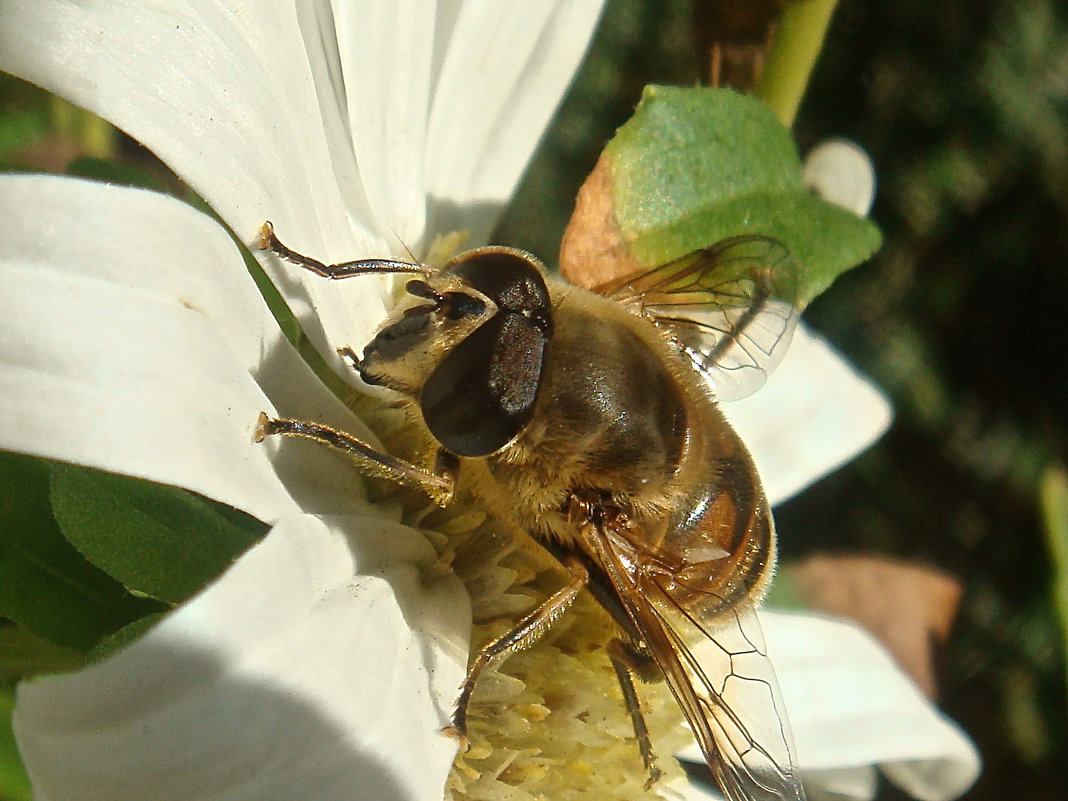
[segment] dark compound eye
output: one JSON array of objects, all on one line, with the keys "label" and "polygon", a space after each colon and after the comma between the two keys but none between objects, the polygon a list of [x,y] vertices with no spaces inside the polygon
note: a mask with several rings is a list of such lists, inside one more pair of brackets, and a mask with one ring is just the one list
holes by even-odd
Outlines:
[{"label": "dark compound eye", "polygon": [[443,297],[443,309],[447,317],[454,320],[469,316],[477,316],[482,314],[486,307],[482,300],[462,292],[447,292]]},{"label": "dark compound eye", "polygon": [[531,418],[539,386],[547,341],[545,334],[524,315],[514,312],[498,312],[453,349],[428,378],[423,388],[420,403],[424,419],[433,436],[449,451],[460,456],[475,457],[489,455],[503,447],[522,431]]},{"label": "dark compound eye", "polygon": [[543,278],[532,257],[517,251],[505,250],[483,249],[461,254],[447,267],[447,271],[460,276],[467,284],[493,300],[500,309],[519,313],[528,318],[549,336],[551,325],[551,312],[549,294]]},{"label": "dark compound eye", "polygon": [[[518,435],[531,419],[541,379],[543,364],[552,326],[550,295],[534,258],[520,252],[489,248],[462,254],[445,270],[462,278],[464,283],[491,299],[499,310],[451,351],[425,381],[420,401],[425,422],[433,435],[449,451],[460,456],[477,457],[495,453]],[[482,313],[478,300],[460,293],[447,293],[446,303],[454,305],[449,314]]]}]

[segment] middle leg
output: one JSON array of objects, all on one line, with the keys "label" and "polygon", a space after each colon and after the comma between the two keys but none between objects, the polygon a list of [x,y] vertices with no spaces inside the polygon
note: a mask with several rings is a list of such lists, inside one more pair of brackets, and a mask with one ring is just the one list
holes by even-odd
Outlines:
[{"label": "middle leg", "polygon": [[589,578],[587,570],[577,557],[569,556],[562,562],[571,575],[570,581],[541,604],[526,615],[510,631],[482,648],[471,665],[458,697],[451,725],[444,731],[466,745],[467,710],[473,690],[483,670],[495,661],[531,646],[546,633],[549,628],[570,605],[578,594],[587,584]]},{"label": "middle leg", "polygon": [[284,418],[274,419],[261,412],[257,425],[255,436],[256,442],[262,442],[267,436],[276,435],[301,437],[315,441],[341,451],[353,458],[364,472],[373,477],[387,479],[424,491],[440,506],[446,506],[452,498],[455,487],[455,475],[451,470],[443,468],[441,472],[431,472],[378,450],[354,436],[319,423]]}]

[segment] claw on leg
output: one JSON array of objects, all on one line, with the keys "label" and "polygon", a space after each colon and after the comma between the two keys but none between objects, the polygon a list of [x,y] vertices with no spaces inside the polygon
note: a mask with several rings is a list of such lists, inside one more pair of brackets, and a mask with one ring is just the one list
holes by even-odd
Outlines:
[{"label": "claw on leg", "polygon": [[272,419],[266,413],[261,411],[259,414],[253,435],[253,438],[256,443],[262,443],[271,432],[268,430]]},{"label": "claw on leg", "polygon": [[259,230],[257,245],[262,250],[269,250],[281,258],[291,263],[304,268],[322,277],[337,280],[360,275],[403,273],[430,275],[434,272],[431,268],[418,264],[389,259],[361,259],[342,263],[328,264],[300,253],[289,248],[279,240],[270,221],[266,221]]},{"label": "claw on leg", "polygon": [[467,753],[470,748],[470,742],[465,732],[461,732],[455,725],[450,725],[441,729],[441,733],[458,742],[460,753]]}]

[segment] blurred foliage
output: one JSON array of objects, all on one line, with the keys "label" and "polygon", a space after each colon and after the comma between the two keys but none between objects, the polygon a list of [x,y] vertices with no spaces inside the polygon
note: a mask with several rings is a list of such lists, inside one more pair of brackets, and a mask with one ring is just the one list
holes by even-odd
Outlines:
[{"label": "blurred foliage", "polygon": [[[797,128],[803,145],[831,132],[854,137],[870,151],[882,184],[874,214],[887,236],[883,251],[869,267],[848,276],[815,304],[808,320],[828,333],[893,399],[899,418],[889,434],[871,453],[787,506],[779,516],[785,540],[797,548],[877,550],[937,564],[963,580],[966,591],[960,619],[943,659],[943,705],[978,740],[986,773],[968,798],[1061,797],[1068,775],[1063,643],[1050,599],[1051,567],[1041,525],[1041,480],[1048,464],[1064,456],[1068,440],[1068,334],[1064,306],[1068,299],[1068,150],[1068,13],[1057,4],[1035,0],[1002,0],[964,4],[905,0],[890,7],[845,1]],[[835,542],[801,541],[817,520],[841,520],[841,533]]]},{"label": "blurred foliage", "polygon": [[0,683],[0,797],[5,801],[31,801],[32,794],[28,778],[17,756],[14,734],[11,727],[11,715],[14,704],[14,693],[8,685]]},{"label": "blurred foliage", "polygon": [[1068,472],[1062,464],[1056,463],[1047,468],[1043,477],[1041,489],[1041,499],[1047,545],[1051,557],[1053,577],[1051,595],[1055,611],[1058,616],[1062,629],[1068,630]]},{"label": "blurred foliage", "polygon": [[[1051,597],[1052,567],[1043,536],[1040,482],[1052,464],[1065,461],[1068,439],[1068,111],[1068,6],[1049,0],[899,0],[893,4],[842,0],[794,130],[803,152],[825,136],[850,136],[867,149],[877,165],[880,189],[873,217],[884,231],[885,245],[874,261],[845,275],[806,312],[807,322],[824,333],[892,397],[898,416],[892,430],[873,450],[777,510],[786,560],[821,551],[884,554],[937,566],[961,579],[965,590],[960,619],[941,659],[942,706],[979,742],[985,772],[968,799],[1060,799],[1068,782],[1068,727],[1063,646]],[[496,238],[554,259],[577,190],[615,129],[628,118],[647,83],[693,85],[707,69],[695,0],[611,0],[593,49]],[[0,167],[99,174],[100,147],[151,179],[126,178],[182,192],[179,182],[135,143],[71,122],[69,110],[23,83],[0,75]]]}]

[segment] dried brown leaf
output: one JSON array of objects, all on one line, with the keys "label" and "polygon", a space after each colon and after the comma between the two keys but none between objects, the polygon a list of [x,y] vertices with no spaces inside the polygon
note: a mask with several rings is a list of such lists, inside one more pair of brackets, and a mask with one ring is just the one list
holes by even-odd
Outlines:
[{"label": "dried brown leaf", "polygon": [[609,160],[603,155],[580,189],[576,199],[576,206],[563,237],[560,255],[560,268],[564,277],[573,284],[589,288],[622,276],[640,271],[644,268],[630,253],[614,214],[611,169]]},{"label": "dried brown leaf", "polygon": [[901,666],[931,699],[937,696],[936,660],[953,624],[963,589],[957,579],[931,567],[878,557],[860,556],[813,556],[801,563],[796,570],[798,589],[807,603],[814,608],[854,620],[876,636],[891,652]]}]

